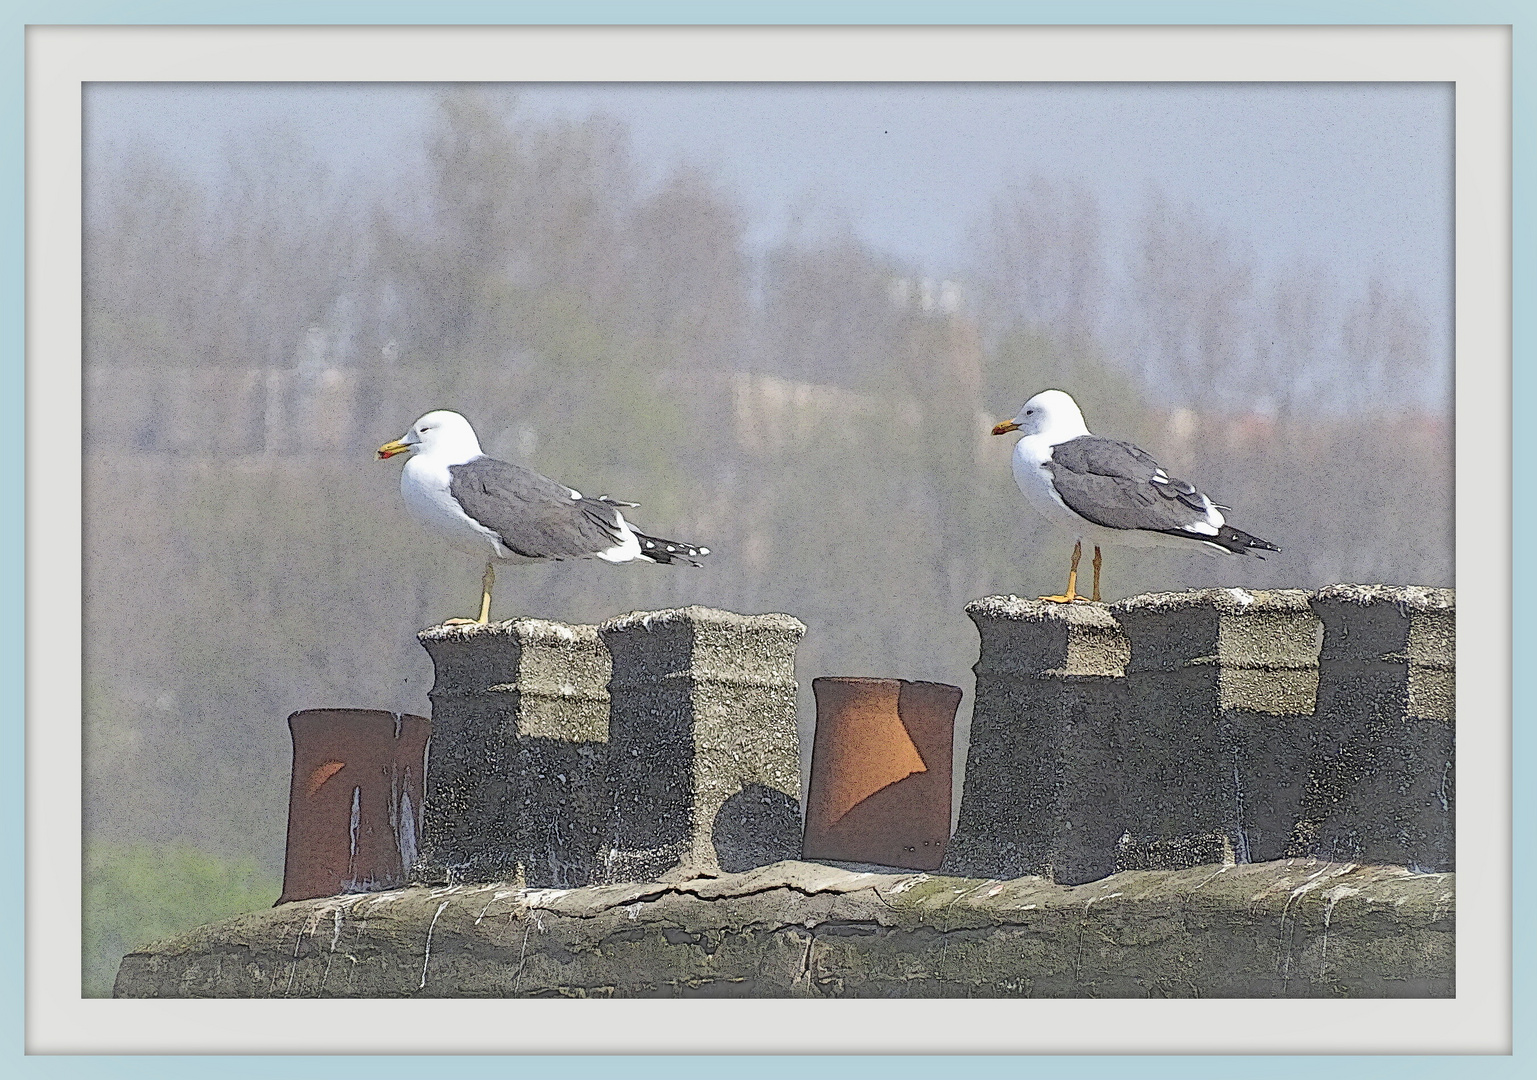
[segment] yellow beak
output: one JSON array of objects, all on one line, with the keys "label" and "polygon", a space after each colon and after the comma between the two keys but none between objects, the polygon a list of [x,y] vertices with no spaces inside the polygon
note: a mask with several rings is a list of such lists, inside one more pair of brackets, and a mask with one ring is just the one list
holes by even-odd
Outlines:
[{"label": "yellow beak", "polygon": [[409,444],[396,440],[387,443],[378,448],[377,457],[380,460],[386,459],[397,454],[409,451],[412,447]]},{"label": "yellow beak", "polygon": [[999,423],[992,428],[991,435],[1001,435],[1013,431],[1018,430],[1019,425],[1012,420]]}]

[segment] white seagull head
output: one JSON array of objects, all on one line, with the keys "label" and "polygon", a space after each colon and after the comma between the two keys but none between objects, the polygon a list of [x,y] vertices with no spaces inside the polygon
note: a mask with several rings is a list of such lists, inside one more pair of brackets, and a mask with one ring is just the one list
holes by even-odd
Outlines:
[{"label": "white seagull head", "polygon": [[376,454],[381,460],[408,451],[435,458],[447,459],[449,464],[460,464],[482,455],[480,444],[470,423],[459,413],[446,410],[435,410],[424,415],[416,421],[402,438],[381,446]]},{"label": "white seagull head", "polygon": [[1053,444],[1089,434],[1080,409],[1072,397],[1063,391],[1052,389],[1037,394],[1026,402],[1012,419],[996,425],[992,430],[994,436],[1012,431],[1020,431],[1026,436],[1042,435]]}]

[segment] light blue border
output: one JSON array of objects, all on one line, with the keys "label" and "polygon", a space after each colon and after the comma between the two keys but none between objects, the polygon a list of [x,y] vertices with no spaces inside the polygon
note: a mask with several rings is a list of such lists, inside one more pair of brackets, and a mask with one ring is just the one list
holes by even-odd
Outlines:
[{"label": "light blue border", "polygon": [[[1537,164],[1537,55],[1525,33],[1537,33],[1537,5],[1523,0],[1258,0],[1250,2],[1207,0],[954,0],[753,0],[731,3],[703,0],[485,2],[481,0],[3,0],[0,4],[0,69],[10,70],[0,100],[0,254],[0,422],[14,466],[24,421],[23,208],[24,27],[28,24],[694,24],[992,24],[1501,24],[1513,26],[1514,315],[1512,407],[1520,418],[1537,412],[1533,375],[1534,168]],[[1533,1068],[1532,960],[1537,942],[1530,924],[1532,800],[1520,783],[1514,786],[1514,1057],[1282,1057],[1150,1056],[1098,1057],[532,1057],[29,1057],[23,1056],[23,893],[16,880],[3,891],[4,923],[12,928],[0,945],[0,1010],[7,1022],[1,1056],[27,1077],[249,1077],[334,1075],[339,1071],[403,1077],[525,1075],[658,1077],[684,1070],[701,1076],[717,1071],[744,1078],[829,1075],[905,1077],[955,1070],[974,1077],[1294,1077],[1298,1074],[1408,1077],[1512,1077]],[[0,701],[2,820],[23,821],[23,492],[19,469],[0,470],[0,506],[11,508],[0,536],[0,684],[11,689]],[[1532,427],[1518,422],[1514,427],[1514,657],[1534,658],[1531,577],[1520,556],[1533,522]],[[1514,766],[1517,776],[1536,777],[1532,755],[1533,681],[1518,669],[1514,687]],[[23,832],[15,825],[0,832],[0,865],[22,867]]]}]

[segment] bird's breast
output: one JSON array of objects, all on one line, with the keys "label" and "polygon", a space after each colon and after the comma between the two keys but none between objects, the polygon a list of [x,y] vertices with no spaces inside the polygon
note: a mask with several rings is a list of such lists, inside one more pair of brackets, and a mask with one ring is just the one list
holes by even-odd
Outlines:
[{"label": "bird's breast", "polygon": [[1034,445],[1028,436],[1016,445],[1012,463],[1012,471],[1017,484],[1023,495],[1038,509],[1052,517],[1065,508],[1052,488],[1051,474],[1046,465],[1051,449]]},{"label": "bird's breast", "polygon": [[1028,436],[1016,444],[1013,460],[1013,475],[1021,492],[1037,511],[1049,521],[1076,534],[1082,534],[1088,524],[1084,519],[1069,509],[1056,492],[1052,482],[1052,474],[1048,465],[1053,447],[1040,436]]},{"label": "bird's breast", "polygon": [[437,467],[418,456],[408,462],[402,472],[401,490],[408,512],[427,529],[459,549],[478,556],[499,555],[501,547],[494,533],[469,518],[452,495],[450,489],[451,478],[446,467]]}]

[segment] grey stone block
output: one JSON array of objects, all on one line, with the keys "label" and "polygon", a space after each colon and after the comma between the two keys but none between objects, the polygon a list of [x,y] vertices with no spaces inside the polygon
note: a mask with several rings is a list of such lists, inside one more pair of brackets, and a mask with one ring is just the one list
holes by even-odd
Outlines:
[{"label": "grey stone block", "polygon": [[1291,850],[1342,860],[1392,863],[1430,872],[1454,869],[1455,595],[1451,590],[1407,586],[1337,585],[1317,592],[1311,603],[1324,625],[1316,732],[1308,763],[1307,790]]},{"label": "grey stone block", "polygon": [[422,849],[415,873],[419,880],[522,881],[530,885],[568,887],[600,882],[613,801],[607,785],[610,663],[595,626],[571,626],[534,618],[500,623],[432,628],[417,635],[434,662],[433,731],[427,768]]},{"label": "grey stone block", "polygon": [[966,608],[981,634],[975,703],[960,818],[945,866],[948,872],[1004,878],[1030,873],[1071,885],[1128,869],[1172,869],[1209,863],[1262,861],[1282,857],[1290,843],[1302,792],[1318,678],[1319,623],[1302,591],[1205,590],[1140,596],[1116,605],[1065,605],[1008,597],[989,597]]},{"label": "grey stone block", "polygon": [[602,624],[598,632],[612,659],[608,776],[615,803],[606,858],[608,880],[669,880],[743,870],[797,855],[800,841],[799,777],[794,656],[805,625],[784,614],[748,616],[694,606],[681,609],[626,615]]},{"label": "grey stone block", "polygon": [[1121,835],[1121,751],[1118,738],[1128,644],[1117,622],[1103,605],[1068,605],[996,595],[976,601],[965,608],[981,637],[971,734],[959,820],[942,869],[948,874],[1005,879],[1036,873],[1066,884],[1094,880],[1114,871],[1115,840]]},{"label": "grey stone block", "polygon": [[1124,753],[1122,810],[1127,827],[1118,844],[1117,869],[1171,869],[1208,863],[1269,861],[1285,854],[1300,800],[1312,715],[1317,697],[1319,624],[1302,590],[1257,591],[1212,589],[1138,596],[1111,607],[1130,641],[1121,745]]}]

